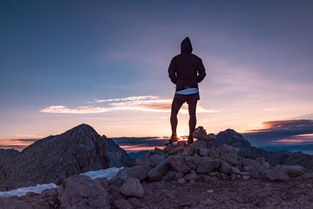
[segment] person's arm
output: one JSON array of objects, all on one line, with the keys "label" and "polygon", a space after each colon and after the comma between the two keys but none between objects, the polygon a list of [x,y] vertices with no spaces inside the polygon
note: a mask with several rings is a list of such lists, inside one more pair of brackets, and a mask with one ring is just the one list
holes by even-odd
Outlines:
[{"label": "person's arm", "polygon": [[169,77],[171,81],[172,81],[175,85],[177,80],[176,71],[176,67],[174,62],[173,59],[172,59],[169,66],[168,71]]},{"label": "person's arm", "polygon": [[199,83],[205,78],[206,74],[204,66],[201,59],[200,58],[200,63],[199,61],[197,69],[198,73],[197,78],[197,82]]}]

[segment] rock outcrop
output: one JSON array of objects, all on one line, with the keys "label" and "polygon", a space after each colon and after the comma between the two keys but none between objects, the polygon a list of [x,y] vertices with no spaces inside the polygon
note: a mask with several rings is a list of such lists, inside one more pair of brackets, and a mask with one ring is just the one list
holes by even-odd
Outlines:
[{"label": "rock outcrop", "polygon": [[128,157],[127,153],[111,140],[99,135],[90,125],[82,124],[60,135],[52,136],[39,140],[26,148],[16,156],[4,162],[0,168],[0,190],[6,190],[20,187],[46,183],[56,182],[67,177],[77,174],[92,170],[96,170],[115,166],[118,167],[123,166]]},{"label": "rock outcrop", "polygon": [[0,166],[7,161],[8,161],[13,158],[17,156],[19,153],[19,151],[12,149],[0,149]]},{"label": "rock outcrop", "polygon": [[99,208],[125,209],[142,208],[146,209],[185,208],[195,209],[206,208],[232,208],[236,209],[243,208],[312,208],[313,173],[304,173],[304,167],[296,165],[280,165],[272,166],[262,157],[253,159],[240,156],[240,152],[247,147],[242,138],[236,137],[241,142],[236,142],[232,139],[227,140],[244,148],[228,145],[229,144],[213,145],[215,137],[210,137],[205,139],[197,140],[191,146],[182,141],[176,145],[170,145],[162,149],[156,149],[137,159],[134,166],[121,169],[115,177],[109,180],[103,178],[94,180],[84,176],[72,176],[62,181],[59,188],[48,190],[40,194],[28,194],[24,197],[0,198],[0,209],[14,208],[15,204],[24,208],[39,208],[43,209],[54,208],[68,209],[75,208]]}]

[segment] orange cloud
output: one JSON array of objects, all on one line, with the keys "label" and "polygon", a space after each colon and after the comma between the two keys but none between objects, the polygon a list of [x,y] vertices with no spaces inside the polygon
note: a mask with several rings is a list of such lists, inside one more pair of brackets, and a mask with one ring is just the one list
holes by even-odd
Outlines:
[{"label": "orange cloud", "polygon": [[[107,99],[95,100],[95,103],[104,103],[104,106],[95,106],[91,105],[87,106],[81,106],[72,108],[62,105],[58,105],[50,106],[39,111],[41,112],[47,113],[51,113],[74,114],[83,114],[102,113],[114,111],[120,111],[124,110],[133,111],[139,111],[162,112],[170,112],[172,100],[170,99],[161,99],[157,96],[138,96],[134,97],[119,98],[111,99]],[[203,108],[199,103],[197,111],[199,113],[210,113],[217,112],[217,110],[211,110]],[[188,113],[188,108],[185,106],[183,106],[181,112],[181,113],[186,114]]]}]

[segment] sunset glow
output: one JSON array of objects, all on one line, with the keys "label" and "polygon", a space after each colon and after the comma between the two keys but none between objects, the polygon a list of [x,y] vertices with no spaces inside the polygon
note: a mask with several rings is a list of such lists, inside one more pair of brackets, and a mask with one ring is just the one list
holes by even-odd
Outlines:
[{"label": "sunset glow", "polygon": [[[186,36],[190,37],[193,47],[193,53],[202,58],[207,74],[206,78],[199,84],[200,98],[197,110],[197,125],[202,126],[210,133],[215,133],[231,128],[246,135],[250,141],[258,145],[277,143],[282,144],[298,144],[311,142],[313,131],[312,118],[313,90],[313,33],[312,24],[313,14],[311,1],[201,1],[196,3],[187,1],[146,1],[139,4],[129,1],[121,2],[91,1],[72,4],[58,0],[46,2],[25,1],[21,2],[0,3],[0,21],[3,25],[1,33],[0,90],[1,94],[0,111],[0,144],[12,146],[19,149],[30,141],[12,141],[8,139],[38,139],[51,135],[59,134],[81,123],[89,124],[106,137],[137,136],[170,136],[171,132],[169,119],[172,100],[175,93],[175,86],[168,77],[168,69],[171,59],[180,52],[180,43]],[[180,136],[188,135],[188,108],[185,104],[179,113],[178,132]],[[137,147],[126,147],[131,151]]]}]

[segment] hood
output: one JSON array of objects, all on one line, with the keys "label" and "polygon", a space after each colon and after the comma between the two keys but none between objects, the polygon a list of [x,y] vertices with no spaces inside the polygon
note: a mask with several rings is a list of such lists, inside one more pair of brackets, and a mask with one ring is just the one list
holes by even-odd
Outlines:
[{"label": "hood", "polygon": [[190,37],[186,37],[181,43],[181,53],[191,53],[192,51],[192,47],[191,42],[189,38]]}]

